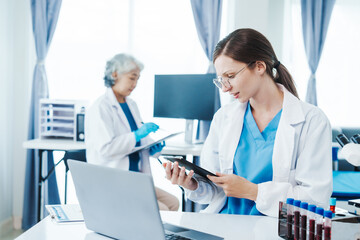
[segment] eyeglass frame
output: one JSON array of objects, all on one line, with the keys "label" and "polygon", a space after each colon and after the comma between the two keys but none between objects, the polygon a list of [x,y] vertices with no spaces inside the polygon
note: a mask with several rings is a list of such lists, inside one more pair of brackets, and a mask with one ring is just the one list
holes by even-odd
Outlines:
[{"label": "eyeglass frame", "polygon": [[[225,79],[221,76],[217,76],[217,78],[213,79],[213,82],[217,88],[218,87],[221,91],[223,86],[224,87],[227,89],[231,88],[230,77],[225,78],[227,81],[228,86],[226,86],[226,83],[222,80]],[[245,69],[252,64],[256,62],[257,61],[252,61],[242,68],[231,77],[231,79],[233,79],[241,72]]]}]

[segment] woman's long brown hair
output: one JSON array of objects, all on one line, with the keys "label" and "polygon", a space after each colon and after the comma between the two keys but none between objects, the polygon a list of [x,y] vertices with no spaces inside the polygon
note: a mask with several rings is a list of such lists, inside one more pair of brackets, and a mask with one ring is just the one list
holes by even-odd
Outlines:
[{"label": "woman's long brown hair", "polygon": [[[238,29],[231,33],[219,42],[216,47],[213,54],[213,63],[221,55],[225,55],[239,62],[250,63],[258,61],[263,61],[266,65],[266,71],[269,76],[271,76],[274,81],[281,84],[290,92],[294,95],[299,98],[293,79],[291,75],[283,64],[281,64],[277,58],[272,46],[266,37],[254,29],[245,28],[243,29]],[[273,77],[273,68],[276,68],[277,74]],[[250,65],[249,67],[255,67]]]}]

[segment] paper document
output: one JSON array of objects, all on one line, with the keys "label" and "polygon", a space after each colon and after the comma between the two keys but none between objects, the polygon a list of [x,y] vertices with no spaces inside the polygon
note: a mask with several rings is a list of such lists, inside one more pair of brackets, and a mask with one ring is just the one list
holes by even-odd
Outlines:
[{"label": "paper document", "polygon": [[182,133],[184,131],[172,133],[168,131],[162,129],[158,129],[155,133],[151,133],[148,135],[151,139],[151,141],[144,145],[136,147],[128,154],[130,154],[141,150],[150,148],[152,146],[162,142],[163,141],[172,137],[174,137]]},{"label": "paper document", "polygon": [[59,223],[72,222],[79,222],[84,221],[83,215],[79,204],[71,204],[63,205],[57,204],[59,205],[47,205],[45,206],[50,215],[55,221]]}]

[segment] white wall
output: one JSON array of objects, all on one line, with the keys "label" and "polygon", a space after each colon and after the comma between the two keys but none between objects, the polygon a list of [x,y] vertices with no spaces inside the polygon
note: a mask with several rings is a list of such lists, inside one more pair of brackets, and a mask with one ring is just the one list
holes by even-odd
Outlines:
[{"label": "white wall", "polygon": [[0,222],[13,218],[15,227],[20,228],[23,203],[23,199],[26,153],[22,146],[22,142],[26,140],[29,111],[30,93],[30,89],[35,56],[31,25],[30,1],[26,0],[2,0],[0,3],[0,36],[6,36],[0,39],[0,64],[1,68],[0,75],[1,86],[0,91],[0,130],[1,128],[0,140]]},{"label": "white wall", "polygon": [[228,0],[228,8],[227,6],[228,15],[230,19],[227,19],[228,22],[227,31],[229,33],[236,29],[241,28],[252,28],[260,32],[266,36],[271,43],[280,61],[282,55],[283,33],[284,9],[285,0],[259,0],[255,1],[243,0]]},{"label": "white wall", "polygon": [[[22,142],[27,140],[28,130],[28,124],[30,101],[30,96],[32,81],[33,71],[36,59],[34,43],[31,22],[31,15],[30,4],[28,0],[17,0],[17,3],[13,10],[14,32],[14,47],[13,90],[12,101],[14,110],[13,113],[13,139],[12,143],[13,159],[13,212],[15,227],[20,228],[19,224],[21,221],[23,202],[25,171],[26,152],[22,147]],[[17,63],[22,67],[22,71],[17,71]]]},{"label": "white wall", "polygon": [[[1,37],[0,40],[0,60],[0,84],[1,88],[0,93],[0,154],[0,224],[11,217],[12,201],[11,186],[12,178],[12,174],[9,170],[11,165],[8,159],[11,157],[10,145],[8,139],[9,135],[9,128],[10,120],[8,116],[9,114],[9,108],[8,104],[10,100],[10,97],[8,89],[12,87],[9,81],[9,73],[8,69],[11,65],[8,59],[9,55],[8,50],[11,43],[11,38],[7,37]],[[11,35],[11,29],[8,25],[9,14],[8,9],[9,9],[10,1],[0,1],[0,36],[7,36]]]}]

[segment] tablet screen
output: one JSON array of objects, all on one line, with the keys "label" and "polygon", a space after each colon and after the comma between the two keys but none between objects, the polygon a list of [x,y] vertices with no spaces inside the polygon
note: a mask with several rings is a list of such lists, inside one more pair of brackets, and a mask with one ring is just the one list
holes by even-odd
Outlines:
[{"label": "tablet screen", "polygon": [[168,160],[174,163],[174,162],[178,162],[180,167],[184,166],[186,170],[192,170],[197,174],[208,180],[207,175],[216,176],[215,174],[188,161],[182,157],[164,157],[164,159]]},{"label": "tablet screen", "polygon": [[148,135],[152,138],[152,141],[144,145],[137,147],[134,148],[129,154],[146,149],[150,148],[150,147],[162,142],[168,139],[176,136],[183,133],[184,132],[167,133],[169,132],[164,132],[160,133],[156,133]]}]

